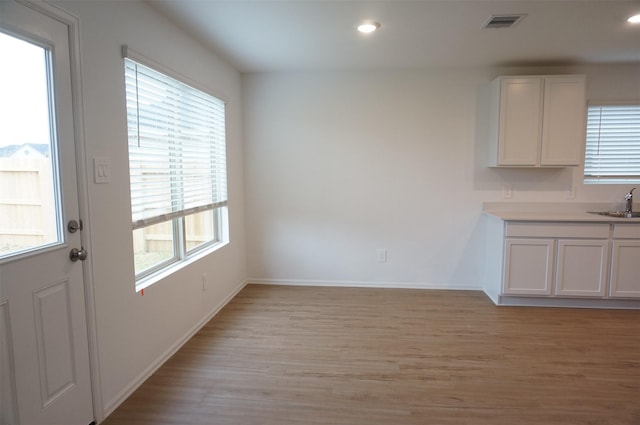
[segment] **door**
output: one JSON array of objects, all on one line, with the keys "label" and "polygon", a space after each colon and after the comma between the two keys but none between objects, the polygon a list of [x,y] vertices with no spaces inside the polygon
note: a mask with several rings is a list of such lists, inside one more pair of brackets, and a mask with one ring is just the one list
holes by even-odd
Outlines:
[{"label": "door", "polygon": [[502,78],[500,88],[499,137],[499,154],[498,165],[511,166],[536,166],[539,162],[542,122],[542,79],[537,77]]},{"label": "door", "polygon": [[631,239],[629,240],[614,240],[613,245],[610,292],[610,297],[633,298],[640,298],[640,240]]},{"label": "door", "polygon": [[505,257],[503,282],[503,294],[512,295],[551,295],[553,279],[555,244],[554,239],[540,239],[510,238],[505,240]]},{"label": "door", "polygon": [[570,240],[560,239],[558,243],[557,270],[555,282],[555,294],[560,296],[583,297],[604,297],[607,284],[609,249],[609,240]]},{"label": "door", "polygon": [[0,55],[2,62],[0,75],[0,271],[0,424],[89,424],[93,419],[82,261],[71,261],[70,249],[81,247],[80,229],[68,229],[67,224],[71,219],[79,220],[79,211],[76,168],[70,57],[67,25],[32,8],[14,1],[0,0]]},{"label": "door", "polygon": [[586,114],[585,85],[586,79],[582,76],[572,76],[568,77],[549,77],[545,79],[544,90],[544,103],[543,130],[541,156],[541,165],[558,166],[572,166],[579,165],[584,158],[583,151],[586,135],[586,129],[585,118]]}]

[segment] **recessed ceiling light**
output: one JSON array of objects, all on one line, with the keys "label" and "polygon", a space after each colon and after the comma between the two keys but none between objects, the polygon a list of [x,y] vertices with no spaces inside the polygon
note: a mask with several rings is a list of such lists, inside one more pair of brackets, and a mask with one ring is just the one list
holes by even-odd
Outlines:
[{"label": "recessed ceiling light", "polygon": [[627,22],[637,24],[635,23],[640,23],[640,14],[639,14],[632,16],[627,19]]},{"label": "recessed ceiling light", "polygon": [[360,24],[357,26],[357,30],[362,33],[371,33],[377,30],[381,26],[380,23],[376,22],[367,22]]}]

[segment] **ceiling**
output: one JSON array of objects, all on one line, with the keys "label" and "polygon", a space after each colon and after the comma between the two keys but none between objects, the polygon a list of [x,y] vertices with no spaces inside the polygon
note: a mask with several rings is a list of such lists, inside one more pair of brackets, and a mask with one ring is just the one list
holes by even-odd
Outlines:
[{"label": "ceiling", "polygon": [[[147,0],[151,6],[208,46],[242,72],[318,70],[388,69],[511,66],[559,65],[582,63],[640,63],[640,24],[632,25],[625,21],[631,15],[640,13],[640,1],[604,0],[512,0],[501,1],[483,0],[387,0],[379,1],[357,0]],[[509,29],[482,29],[483,25],[492,14],[527,14],[522,21]],[[363,35],[354,30],[361,20],[373,20],[381,23],[381,28],[373,34]]]}]

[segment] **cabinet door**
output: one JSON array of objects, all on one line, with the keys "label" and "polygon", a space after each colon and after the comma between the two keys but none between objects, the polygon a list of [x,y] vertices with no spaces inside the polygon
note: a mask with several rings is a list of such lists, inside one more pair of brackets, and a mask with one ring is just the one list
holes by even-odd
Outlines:
[{"label": "cabinet door", "polygon": [[612,263],[610,285],[610,297],[623,297],[640,298],[640,240],[613,240]]},{"label": "cabinet door", "polygon": [[559,240],[557,246],[558,251],[555,284],[555,294],[562,296],[605,297],[608,269],[609,247],[609,240]]},{"label": "cabinet door", "polygon": [[515,78],[502,78],[500,84],[498,165],[507,166],[535,166],[539,164],[541,139],[542,117],[542,85],[543,79],[538,77],[519,77]]},{"label": "cabinet door", "polygon": [[541,159],[540,160],[541,165],[553,166],[564,165],[579,165],[582,161],[583,146],[585,141],[585,117],[586,113],[585,94],[585,76],[574,76],[562,77],[545,77],[544,86],[544,96]]},{"label": "cabinet door", "polygon": [[553,278],[555,243],[553,239],[515,239],[507,238],[505,242],[505,256],[503,282],[503,294],[516,295],[551,295]]}]

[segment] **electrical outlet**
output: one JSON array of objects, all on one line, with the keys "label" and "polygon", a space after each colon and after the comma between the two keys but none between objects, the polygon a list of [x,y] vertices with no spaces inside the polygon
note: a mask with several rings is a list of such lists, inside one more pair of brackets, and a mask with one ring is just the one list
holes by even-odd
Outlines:
[{"label": "electrical outlet", "polygon": [[385,263],[387,260],[387,250],[385,249],[378,249],[377,252],[377,261],[381,263]]},{"label": "electrical outlet", "polygon": [[202,290],[203,292],[207,290],[207,275],[208,274],[204,273],[202,275]]},{"label": "electrical outlet", "polygon": [[506,199],[511,199],[513,194],[513,189],[511,184],[507,183],[503,185],[503,198]]}]

